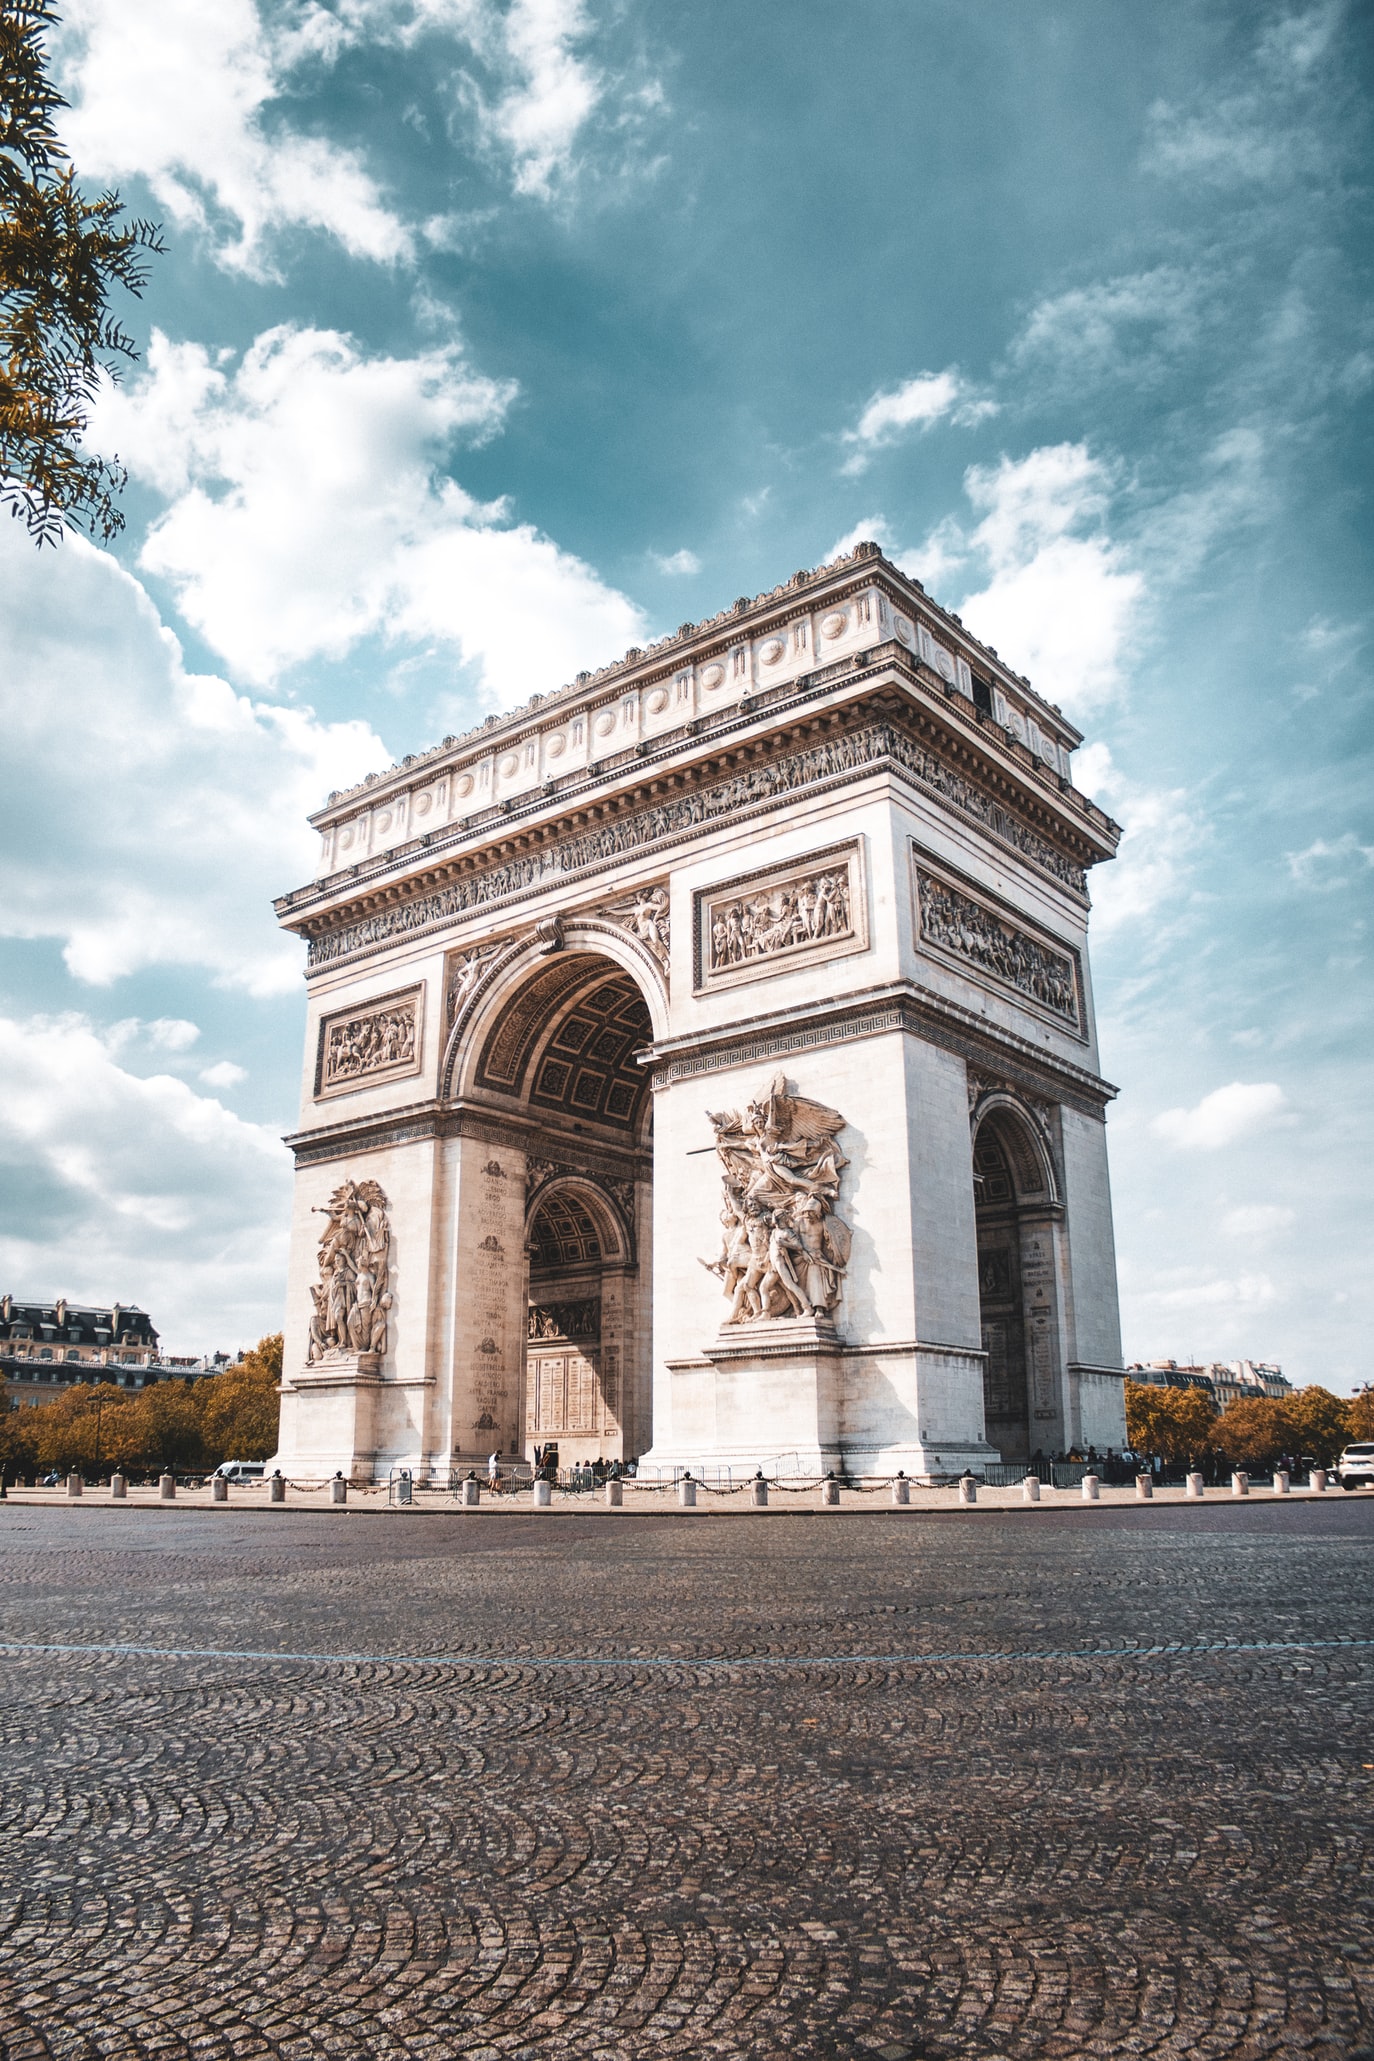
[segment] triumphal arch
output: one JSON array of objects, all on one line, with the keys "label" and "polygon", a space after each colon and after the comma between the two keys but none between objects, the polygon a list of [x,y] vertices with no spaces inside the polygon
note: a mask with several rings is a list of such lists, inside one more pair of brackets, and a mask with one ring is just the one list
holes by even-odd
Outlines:
[{"label": "triumphal arch", "polygon": [[281,922],[308,941],[308,1014],[278,1462],[295,1476],[384,1477],[395,1466],[440,1481],[491,1452],[640,1459],[646,1469],[942,1474],[1125,1437],[1105,1128],[1087,954],[1088,868],[1113,856],[1118,830],[1072,783],[1076,729],[871,544],[850,553],[373,777],[320,810],[317,878],[276,904]]}]

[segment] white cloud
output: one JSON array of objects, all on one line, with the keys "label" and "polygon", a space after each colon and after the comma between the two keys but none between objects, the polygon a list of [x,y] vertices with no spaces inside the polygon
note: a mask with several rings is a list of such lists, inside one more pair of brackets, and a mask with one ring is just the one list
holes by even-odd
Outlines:
[{"label": "white cloud", "polygon": [[572,166],[575,141],[601,97],[603,82],[596,70],[577,54],[574,46],[588,35],[591,24],[581,0],[514,0],[505,12],[494,16],[512,83],[495,102],[477,101],[488,132],[510,153],[516,192],[547,198],[556,179],[566,176]]},{"label": "white cloud", "polygon": [[1217,1329],[1229,1326],[1237,1314],[1268,1308],[1278,1302],[1278,1291],[1270,1276],[1260,1270],[1230,1277],[1192,1268],[1180,1268],[1160,1275],[1150,1288],[1134,1287],[1128,1291],[1131,1302],[1140,1308],[1213,1320]]},{"label": "white cloud", "polygon": [[1106,744],[1096,740],[1079,750],[1074,763],[1074,784],[1105,807],[1121,824],[1123,833],[1115,861],[1092,875],[1093,932],[1100,940],[1163,909],[1182,904],[1184,878],[1209,830],[1196,802],[1185,789],[1150,788],[1121,775]]},{"label": "white cloud", "polygon": [[668,577],[691,576],[701,572],[701,562],[697,555],[689,549],[683,548],[669,555],[650,553],[651,560],[660,573]]},{"label": "white cloud", "polygon": [[894,442],[910,431],[923,432],[948,416],[961,426],[970,426],[998,411],[996,402],[978,397],[970,390],[955,367],[936,373],[921,373],[888,390],[876,392],[865,406],[854,430],[843,433],[843,442],[858,446],[842,469],[850,475],[864,471],[873,451]]},{"label": "white cloud", "polygon": [[175,1053],[184,1052],[197,1042],[201,1034],[198,1025],[184,1019],[160,1018],[149,1021],[144,1027],[146,1036],[153,1045],[161,1049]]},{"label": "white cloud", "polygon": [[68,0],[61,44],[61,82],[73,105],[63,120],[64,139],[85,176],[114,183],[142,177],[171,221],[209,236],[221,264],[253,273],[270,272],[269,243],[275,232],[292,225],[321,230],[357,257],[389,262],[409,254],[410,236],[354,153],[317,137],[299,135],[272,109],[289,87],[291,72],[304,58],[330,58],[340,46],[339,26],[322,7],[308,6],[290,31],[269,26],[251,0],[216,0],[210,5],[187,5],[184,0],[143,0],[133,8],[117,0]]},{"label": "white cloud", "polygon": [[83,1016],[69,1015],[0,1020],[0,1147],[5,1205],[0,1221],[0,1276],[23,1291],[97,1301],[115,1298],[144,1304],[172,1351],[237,1346],[280,1324],[280,1283],[284,1270],[291,1176],[289,1157],[270,1127],[248,1123],[165,1072],[142,1077],[122,1069],[107,1042]]},{"label": "white cloud", "polygon": [[1284,12],[1271,19],[1257,39],[1251,59],[1235,75],[1234,90],[1226,91],[1213,79],[1207,92],[1184,104],[1157,101],[1149,110],[1143,160],[1144,168],[1161,175],[1221,186],[1278,186],[1319,169],[1331,149],[1329,122],[1311,119],[1314,108],[1324,114],[1319,97],[1325,82],[1319,75],[1325,60],[1333,55],[1344,10],[1340,0],[1322,0],[1320,5]]},{"label": "white cloud", "polygon": [[985,512],[967,542],[991,570],[987,586],[963,599],[962,614],[976,635],[1010,657],[1046,697],[1080,713],[1114,693],[1144,590],[1143,578],[1101,528],[1111,485],[1108,469],[1079,443],[1038,448],[1019,461],[1004,457],[995,468],[971,467],[965,484],[974,507]]},{"label": "white cloud", "polygon": [[1289,852],[1284,855],[1291,879],[1301,887],[1321,891],[1330,891],[1347,887],[1357,878],[1362,878],[1374,864],[1374,845],[1361,844],[1355,832],[1347,831],[1333,841],[1319,838],[1300,852]]},{"label": "white cloud", "polygon": [[[208,969],[217,983],[264,994],[293,991],[300,979],[300,947],[277,931],[269,900],[310,876],[315,842],[303,818],[329,792],[389,763],[389,754],[364,723],[320,724],[308,710],[256,706],[215,677],[186,673],[178,646],[136,580],[79,537],[65,540],[59,552],[36,555],[13,524],[0,533],[0,638],[7,658],[0,679],[0,717],[12,761],[25,771],[8,789],[3,829],[6,891],[0,906],[0,935],[59,938],[71,973],[102,986],[143,967],[183,965]],[[123,1041],[140,1036],[153,1048],[181,1053],[193,1042],[195,1026],[174,1018],[118,1026]]]},{"label": "white cloud", "polygon": [[1286,1098],[1279,1084],[1234,1082],[1208,1093],[1191,1110],[1179,1107],[1161,1112],[1150,1125],[1153,1134],[1179,1150],[1220,1150],[1272,1127],[1285,1117]]},{"label": "white cloud", "polygon": [[1011,350],[1012,362],[1022,369],[1033,367],[1039,387],[1047,370],[1077,382],[1087,375],[1124,374],[1137,384],[1146,370],[1155,371],[1161,358],[1195,340],[1204,281],[1199,275],[1174,265],[1163,265],[1144,273],[1117,276],[1047,297],[1034,306]]},{"label": "white cloud", "polygon": [[863,518],[833,543],[823,555],[822,562],[830,562],[853,551],[858,543],[870,541],[877,543],[887,552],[893,549],[893,534],[889,523],[880,514]]},{"label": "white cloud", "polygon": [[227,1090],[240,1084],[248,1078],[247,1070],[231,1061],[223,1060],[201,1071],[199,1078],[205,1084],[214,1088]]},{"label": "white cloud", "polygon": [[471,372],[453,345],[406,358],[366,357],[351,339],[336,332],[280,327],[262,334],[238,362],[215,362],[199,344],[174,345],[155,332],[145,378],[102,396],[93,434],[172,502],[148,533],[140,563],[173,583],[180,609],[241,679],[266,686],[294,663],[342,655],[366,635],[444,644],[481,668],[489,694],[505,704],[551,686],[643,639],[643,620],[630,602],[528,525],[499,527],[502,507],[480,505],[439,468],[453,439],[488,436],[500,425],[515,389]]},{"label": "white cloud", "polygon": [[1221,1218],[1221,1229],[1225,1235],[1250,1243],[1266,1242],[1292,1225],[1296,1220],[1296,1213],[1290,1208],[1280,1205],[1259,1204],[1239,1206],[1226,1211]]}]

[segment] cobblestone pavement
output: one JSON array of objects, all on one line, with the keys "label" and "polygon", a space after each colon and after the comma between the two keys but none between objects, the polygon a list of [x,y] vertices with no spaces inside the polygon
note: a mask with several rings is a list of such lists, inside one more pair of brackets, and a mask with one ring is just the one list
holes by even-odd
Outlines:
[{"label": "cobblestone pavement", "polygon": [[395,1513],[0,1507],[0,2051],[5,2061],[445,2056],[647,2061],[663,2057],[1228,2057],[1374,2055],[1371,1681],[1374,1643],[1374,1504],[1345,1497],[1320,1503],[875,1515],[864,1523],[698,1515],[417,1516]]}]

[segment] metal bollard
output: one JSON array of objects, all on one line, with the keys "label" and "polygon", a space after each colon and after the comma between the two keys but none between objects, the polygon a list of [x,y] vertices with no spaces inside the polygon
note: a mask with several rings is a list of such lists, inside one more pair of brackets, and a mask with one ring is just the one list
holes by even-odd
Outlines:
[{"label": "metal bollard", "polygon": [[269,1485],[269,1501],[274,1504],[285,1504],[286,1482],[278,1471],[271,1477]]},{"label": "metal bollard", "polygon": [[1204,1494],[1203,1478],[1200,1472],[1189,1472],[1186,1478],[1186,1497],[1190,1499],[1202,1499]]},{"label": "metal bollard", "polygon": [[212,1480],[212,1502],[228,1502],[228,1481],[226,1477],[216,1474]]},{"label": "metal bollard", "polygon": [[552,1486],[548,1480],[540,1478],[533,1482],[533,1506],[537,1509],[547,1509],[551,1508]]},{"label": "metal bollard", "polygon": [[83,1494],[84,1484],[81,1476],[75,1473],[70,1473],[67,1478],[66,1485],[66,1494],[69,1499],[80,1498]]},{"label": "metal bollard", "polygon": [[331,1504],[335,1506],[344,1506],[347,1502],[348,1484],[346,1479],[339,1473],[331,1480],[330,1487]]},{"label": "metal bollard", "polygon": [[127,1499],[127,1480],[121,1472],[117,1472],[110,1478],[110,1494],[113,1499]]},{"label": "metal bollard", "polygon": [[1315,1467],[1310,1471],[1309,1480],[1309,1488],[1316,1492],[1325,1492],[1328,1485],[1328,1477],[1327,1470]]},{"label": "metal bollard", "polygon": [[838,1507],[840,1500],[840,1484],[831,1473],[821,1484],[821,1501],[823,1506],[830,1507]]},{"label": "metal bollard", "polygon": [[176,1486],[174,1474],[164,1472],[159,1481],[160,1500],[175,1500]]},{"label": "metal bollard", "polygon": [[608,1508],[623,1508],[623,1483],[621,1479],[612,1476],[605,1483],[605,1503]]},{"label": "metal bollard", "polygon": [[1273,1493],[1285,1495],[1290,1494],[1290,1476],[1287,1470],[1275,1470],[1273,1477]]},{"label": "metal bollard", "polygon": [[1081,1484],[1081,1495],[1083,1500],[1100,1500],[1100,1477],[1093,1474],[1088,1474],[1083,1477]]},{"label": "metal bollard", "polygon": [[1135,1492],[1138,1500],[1152,1500],[1153,1494],[1153,1478],[1149,1475],[1139,1474],[1135,1479]]},{"label": "metal bollard", "polygon": [[975,1477],[965,1476],[960,1479],[958,1485],[960,1505],[969,1505],[976,1504],[978,1483]]},{"label": "metal bollard", "polygon": [[1234,1497],[1244,1497],[1249,1495],[1249,1478],[1248,1473],[1242,1470],[1234,1471],[1231,1478],[1231,1492]]},{"label": "metal bollard", "polygon": [[1021,1485],[1023,1498],[1028,1503],[1038,1503],[1040,1499],[1041,1484],[1037,1476],[1029,1474],[1024,1477]]},{"label": "metal bollard", "polygon": [[892,1501],[894,1505],[903,1506],[909,1506],[910,1500],[910,1483],[904,1472],[900,1472],[892,1484]]},{"label": "metal bollard", "polygon": [[761,1477],[757,1476],[750,1484],[750,1500],[752,1506],[760,1508],[768,1506],[769,1497],[768,1482]]},{"label": "metal bollard", "polygon": [[678,1484],[678,1501],[680,1506],[684,1508],[696,1508],[697,1485],[690,1473],[683,1475]]},{"label": "metal bollard", "polygon": [[470,1477],[463,1480],[460,1486],[460,1497],[461,1507],[468,1508],[475,1508],[479,1506],[480,1500],[480,1483],[474,1478]]}]

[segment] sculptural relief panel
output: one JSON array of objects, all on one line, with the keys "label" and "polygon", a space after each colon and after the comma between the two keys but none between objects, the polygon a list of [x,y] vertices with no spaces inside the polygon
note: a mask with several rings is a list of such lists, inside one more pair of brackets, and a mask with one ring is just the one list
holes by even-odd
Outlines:
[{"label": "sculptural relief panel", "polygon": [[1081,1039],[1084,1019],[1078,953],[1037,936],[950,877],[935,873],[914,855],[913,870],[919,943],[959,963],[965,970],[1014,990],[1016,994]]},{"label": "sculptural relief panel", "polygon": [[393,1301],[390,1286],[391,1231],[386,1196],[374,1180],[349,1180],[336,1189],[321,1213],[328,1219],[319,1241],[319,1282],[311,1287],[312,1308],[307,1359],[311,1363],[347,1353],[379,1360],[386,1350],[388,1317]]},{"label": "sculptural relief panel", "polygon": [[867,909],[860,842],[852,840],[695,894],[694,972],[697,993],[761,978],[793,966],[868,949]]},{"label": "sculptural relief panel", "polygon": [[347,1093],[392,1079],[418,1073],[421,1069],[423,1033],[423,984],[408,990],[390,994],[324,1018],[320,1026],[316,1069],[315,1098],[320,1099]]},{"label": "sculptural relief panel", "polygon": [[708,1112],[722,1169],[721,1251],[717,1259],[700,1263],[719,1278],[729,1306],[722,1323],[742,1326],[759,1320],[830,1319],[842,1296],[852,1241],[850,1228],[835,1210],[846,1160],[836,1140],[846,1121],[838,1111],[790,1092],[784,1075],[774,1077],[765,1095],[741,1112]]}]

